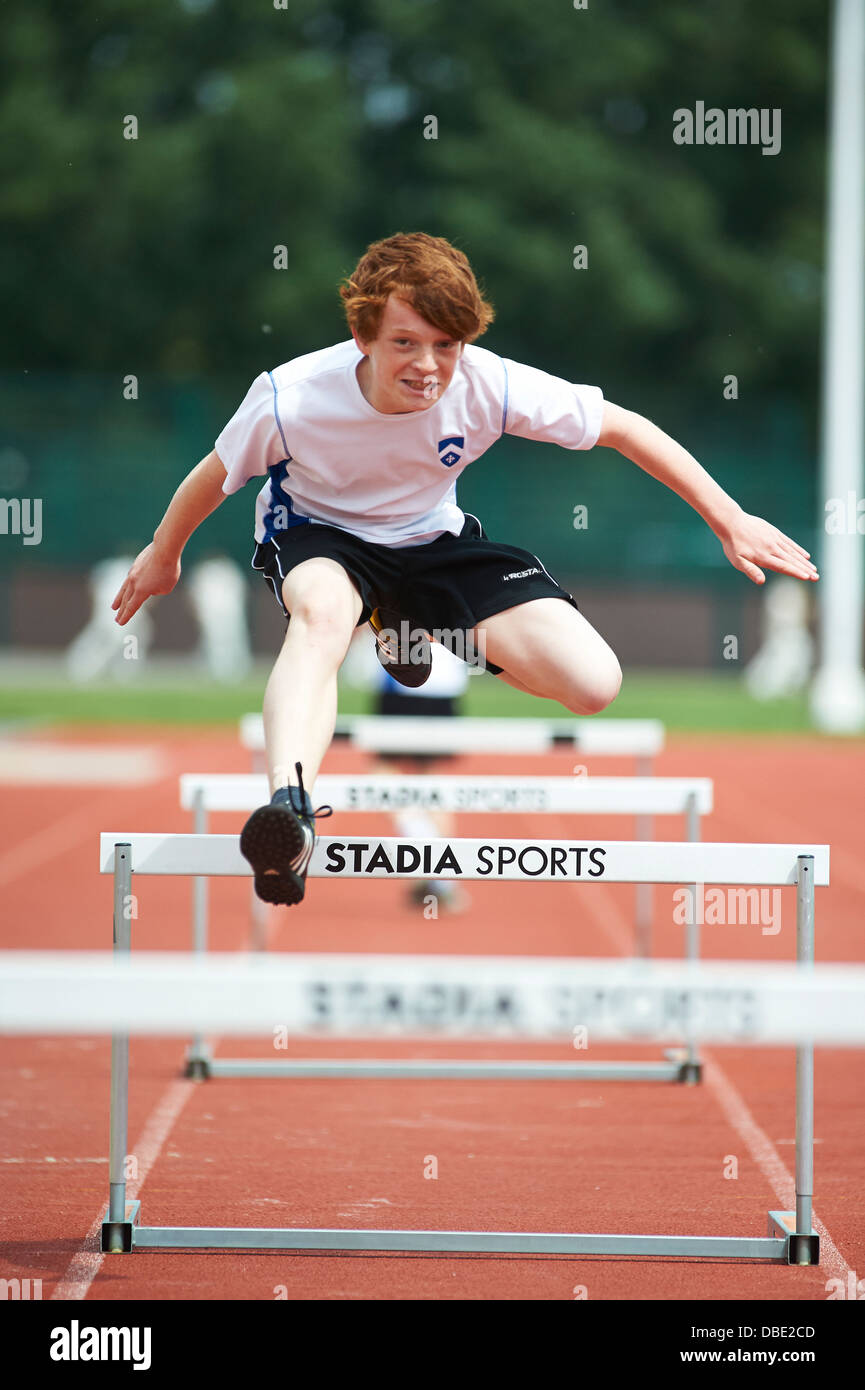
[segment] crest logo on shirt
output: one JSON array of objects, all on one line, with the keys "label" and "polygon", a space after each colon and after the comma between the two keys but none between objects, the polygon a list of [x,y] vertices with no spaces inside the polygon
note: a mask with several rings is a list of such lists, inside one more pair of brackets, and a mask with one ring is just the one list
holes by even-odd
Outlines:
[{"label": "crest logo on shirt", "polygon": [[441,463],[447,467],[451,467],[460,461],[465,444],[465,439],[461,436],[452,436],[440,440],[437,445]]}]

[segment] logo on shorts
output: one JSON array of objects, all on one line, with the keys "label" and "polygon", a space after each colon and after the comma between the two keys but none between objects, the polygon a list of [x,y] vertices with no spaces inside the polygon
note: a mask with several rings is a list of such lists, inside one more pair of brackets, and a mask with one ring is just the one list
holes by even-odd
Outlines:
[{"label": "logo on shorts", "polygon": [[524,578],[541,573],[539,567],[533,567],[517,572],[512,572],[502,576],[502,580],[505,581]]},{"label": "logo on shorts", "polygon": [[460,461],[465,444],[465,439],[461,436],[452,436],[440,440],[437,445],[440,460],[444,466],[451,467]]}]

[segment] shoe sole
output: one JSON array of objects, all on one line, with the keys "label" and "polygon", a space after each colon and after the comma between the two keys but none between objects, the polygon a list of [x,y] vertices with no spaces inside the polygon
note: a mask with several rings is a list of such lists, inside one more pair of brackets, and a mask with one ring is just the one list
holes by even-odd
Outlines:
[{"label": "shoe sole", "polygon": [[276,905],[295,905],[303,899],[305,891],[305,878],[286,865],[303,850],[305,841],[301,828],[293,816],[277,806],[265,806],[255,811],[244,826],[240,839],[241,852],[254,869],[254,885],[257,896],[264,901]]},{"label": "shoe sole", "polygon": [[[432,660],[429,638],[424,638],[424,660],[418,663],[402,664],[393,661],[379,642],[377,629],[370,623],[376,638],[376,654],[380,664],[394,680],[408,688],[418,688],[426,682],[431,674]],[[404,616],[393,610],[375,609],[380,625],[380,630],[400,631],[400,624]]]}]

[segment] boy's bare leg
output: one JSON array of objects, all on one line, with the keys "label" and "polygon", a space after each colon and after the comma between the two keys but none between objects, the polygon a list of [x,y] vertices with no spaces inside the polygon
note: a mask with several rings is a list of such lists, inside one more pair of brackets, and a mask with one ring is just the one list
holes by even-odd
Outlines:
[{"label": "boy's bare leg", "polygon": [[503,682],[522,692],[539,698],[543,698],[536,689],[531,688],[526,684],[505,671],[503,671],[496,677]]},{"label": "boy's bare leg", "polygon": [[346,571],[335,561],[324,557],[307,560],[292,569],[283,581],[282,596],[291,618],[283,646],[268,680],[263,705],[264,726],[271,791],[296,783],[295,763],[301,762],[305,786],[311,788],[333,735],[337,708],[337,675],[363,608],[361,597]]},{"label": "boy's bare leg", "polygon": [[619,692],[622,678],[621,669],[613,651],[581,614],[564,600],[552,597],[532,600],[485,619],[474,631],[484,633],[485,653],[491,662],[503,668],[503,678],[517,687],[544,698],[554,699],[576,714],[587,715],[598,713],[609,705]]}]

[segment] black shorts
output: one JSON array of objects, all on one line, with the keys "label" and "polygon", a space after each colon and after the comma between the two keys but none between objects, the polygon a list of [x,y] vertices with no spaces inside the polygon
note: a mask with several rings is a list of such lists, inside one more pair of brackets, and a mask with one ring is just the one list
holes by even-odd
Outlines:
[{"label": "black shorts", "polygon": [[[430,543],[398,548],[368,542],[336,527],[308,522],[287,528],[273,539],[257,544],[251,566],[264,575],[288,620],[290,616],[282,601],[281,582],[292,568],[310,558],[332,558],[346,570],[359,592],[364,606],[357,626],[366,623],[375,607],[390,606],[426,632],[469,632],[481,621],[507,609],[538,598],[559,597],[577,608],[574,598],[547,572],[536,555],[520,548],[490,541],[476,517],[467,516],[459,537],[447,532]],[[497,675],[502,669],[486,661],[486,669]]]}]

